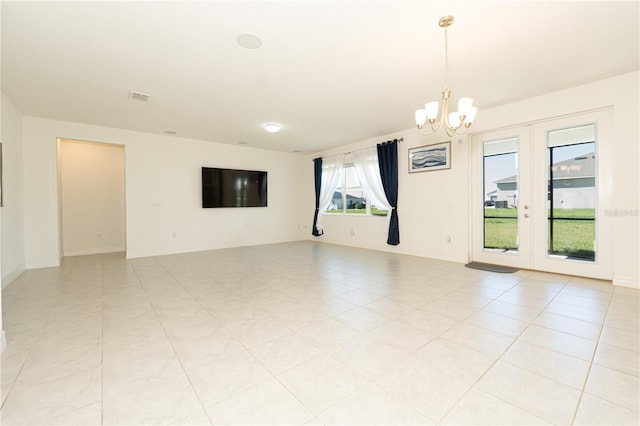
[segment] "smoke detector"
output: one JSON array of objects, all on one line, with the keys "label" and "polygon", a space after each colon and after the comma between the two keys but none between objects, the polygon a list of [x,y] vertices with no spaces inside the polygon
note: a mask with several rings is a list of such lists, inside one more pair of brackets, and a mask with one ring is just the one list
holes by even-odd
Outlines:
[{"label": "smoke detector", "polygon": [[130,91],[129,92],[129,98],[145,102],[149,101],[150,95],[140,92],[132,90]]},{"label": "smoke detector", "polygon": [[247,49],[259,49],[262,45],[262,40],[257,36],[253,34],[245,33],[237,36],[236,40],[239,45]]}]

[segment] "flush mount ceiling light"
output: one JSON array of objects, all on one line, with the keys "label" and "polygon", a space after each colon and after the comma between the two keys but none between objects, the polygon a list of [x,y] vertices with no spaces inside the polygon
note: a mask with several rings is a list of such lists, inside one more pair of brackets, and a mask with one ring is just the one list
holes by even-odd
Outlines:
[{"label": "flush mount ceiling light", "polygon": [[263,125],[263,126],[266,131],[270,133],[275,133],[281,130],[282,126],[281,124],[275,123],[267,123]]},{"label": "flush mount ceiling light", "polygon": [[237,36],[236,40],[239,45],[247,49],[259,49],[262,45],[262,40],[257,36],[253,34],[245,33]]},{"label": "flush mount ceiling light", "polygon": [[[454,19],[451,15],[440,18],[439,22],[439,26],[445,29],[445,87],[442,93],[442,109],[438,120],[439,102],[427,102],[424,109],[420,109],[415,112],[415,118],[418,129],[421,134],[426,135],[432,134],[438,131],[443,125],[446,132],[449,136],[460,135],[465,133],[471,125],[477,113],[477,108],[473,106],[473,99],[469,98],[460,98],[458,102],[458,112],[449,113],[448,109],[451,92],[449,89],[448,72],[448,45],[447,28],[453,24]],[[423,134],[423,129],[428,122],[431,130]]]}]

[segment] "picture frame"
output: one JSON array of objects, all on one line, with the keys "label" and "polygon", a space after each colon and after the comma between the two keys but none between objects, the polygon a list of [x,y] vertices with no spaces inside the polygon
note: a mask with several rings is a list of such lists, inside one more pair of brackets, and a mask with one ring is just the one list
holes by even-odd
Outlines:
[{"label": "picture frame", "polygon": [[451,168],[451,141],[441,142],[441,143],[412,148],[408,149],[409,173],[415,173],[419,172],[443,170]]}]

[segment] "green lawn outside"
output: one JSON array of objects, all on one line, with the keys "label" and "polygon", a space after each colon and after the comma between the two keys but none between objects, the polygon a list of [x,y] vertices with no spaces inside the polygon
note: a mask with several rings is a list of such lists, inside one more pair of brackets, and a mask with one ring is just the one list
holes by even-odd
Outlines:
[{"label": "green lawn outside", "polygon": [[[561,220],[576,218],[592,219],[596,216],[594,209],[576,209],[570,210],[554,209],[553,244],[552,254],[564,255],[571,257],[592,259],[596,256],[594,251],[595,229],[595,221],[589,220],[581,221]],[[485,209],[485,216],[494,216],[494,218],[485,218],[485,248],[517,249],[517,213],[517,209],[513,209]]]},{"label": "green lawn outside", "polygon": [[371,213],[372,215],[381,216],[387,216],[388,212],[388,210],[378,209],[374,207],[371,208]]},{"label": "green lawn outside", "polygon": [[554,218],[570,218],[595,219],[595,209],[566,209],[568,210],[560,209],[554,209],[553,214]]},{"label": "green lawn outside", "polygon": [[[582,218],[595,219],[595,209],[553,209],[554,218]],[[516,208],[503,209],[485,208],[485,216],[502,217],[517,217],[518,209]]]},{"label": "green lawn outside", "polygon": [[595,238],[595,221],[582,221],[554,220],[553,231],[553,245],[552,254],[563,255],[571,257],[593,259],[595,258],[594,244]]},{"label": "green lawn outside", "polygon": [[485,208],[485,218],[486,216],[495,217],[513,217],[513,218],[517,217],[518,211],[518,209],[516,208],[503,209]]},{"label": "green lawn outside", "polygon": [[485,218],[485,237],[484,248],[510,249],[517,249],[517,220],[513,219],[505,219]]}]

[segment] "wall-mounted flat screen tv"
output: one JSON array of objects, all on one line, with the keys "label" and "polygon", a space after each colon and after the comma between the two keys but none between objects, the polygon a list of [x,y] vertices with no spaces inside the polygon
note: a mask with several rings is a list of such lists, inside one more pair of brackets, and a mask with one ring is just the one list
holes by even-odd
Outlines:
[{"label": "wall-mounted flat screen tv", "polygon": [[248,207],[267,207],[267,171],[254,171],[216,168],[202,167],[202,202],[203,208]]}]

